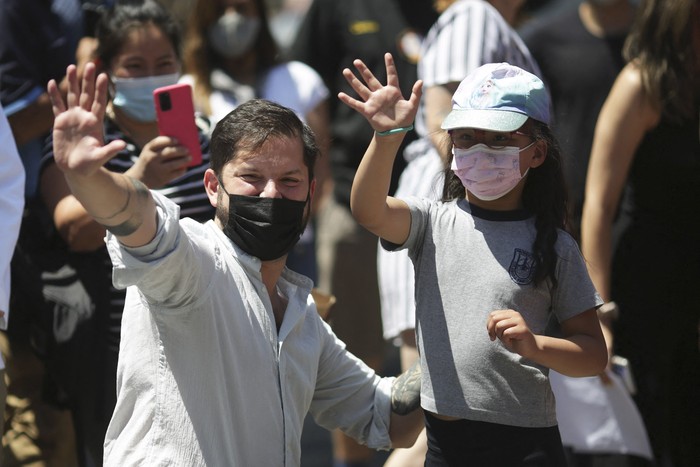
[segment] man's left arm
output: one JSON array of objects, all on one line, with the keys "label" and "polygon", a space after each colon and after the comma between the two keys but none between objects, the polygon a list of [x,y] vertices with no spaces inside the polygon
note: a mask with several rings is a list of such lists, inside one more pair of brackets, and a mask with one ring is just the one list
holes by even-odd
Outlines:
[{"label": "man's left arm", "polygon": [[310,410],[319,425],[329,429],[339,428],[358,442],[374,449],[386,449],[411,446],[420,432],[423,425],[422,411],[418,410],[420,389],[420,368],[415,366],[397,378],[391,377],[381,378],[363,362],[346,350],[344,345],[333,333],[328,325],[324,323],[323,349],[321,354],[314,396]]},{"label": "man's left arm", "polygon": [[421,373],[420,360],[407,370],[396,378],[392,384],[391,397],[390,439],[394,448],[409,448],[414,444],[424,425],[423,412],[420,408]]}]

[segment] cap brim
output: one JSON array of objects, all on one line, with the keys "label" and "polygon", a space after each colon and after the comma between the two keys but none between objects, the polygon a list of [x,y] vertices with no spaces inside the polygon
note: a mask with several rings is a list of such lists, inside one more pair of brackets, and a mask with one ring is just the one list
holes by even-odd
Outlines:
[{"label": "cap brim", "polygon": [[527,120],[529,116],[516,112],[510,111],[487,109],[481,110],[467,109],[463,110],[457,109],[453,109],[442,122],[441,128],[445,130],[450,130],[458,128],[472,128],[493,131],[505,132],[518,130]]}]

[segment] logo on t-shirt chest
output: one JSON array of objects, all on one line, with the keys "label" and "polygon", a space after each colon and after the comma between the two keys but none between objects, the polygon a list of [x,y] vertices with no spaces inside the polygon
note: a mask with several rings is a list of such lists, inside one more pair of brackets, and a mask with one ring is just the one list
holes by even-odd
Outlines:
[{"label": "logo on t-shirt chest", "polygon": [[530,253],[522,249],[516,248],[509,267],[509,275],[514,282],[521,285],[525,285],[532,282],[535,272],[535,263],[534,256]]}]

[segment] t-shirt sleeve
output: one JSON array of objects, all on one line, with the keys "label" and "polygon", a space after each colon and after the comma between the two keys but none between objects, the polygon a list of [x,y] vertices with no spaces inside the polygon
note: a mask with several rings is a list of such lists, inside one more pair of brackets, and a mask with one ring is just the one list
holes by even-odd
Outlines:
[{"label": "t-shirt sleeve", "polygon": [[564,321],[592,308],[602,305],[603,301],[597,292],[588,273],[584,259],[577,244],[570,235],[560,231],[557,246],[557,250],[559,257],[556,268],[556,276],[558,284],[553,293],[552,309],[559,322]]},{"label": "t-shirt sleeve", "polygon": [[426,224],[429,218],[430,201],[414,196],[409,196],[403,199],[408,205],[411,216],[411,221],[409,235],[406,241],[401,245],[395,244],[380,238],[380,243],[383,248],[388,251],[397,251],[405,249],[409,249],[409,255],[413,256],[415,251],[421,243],[426,229]]}]

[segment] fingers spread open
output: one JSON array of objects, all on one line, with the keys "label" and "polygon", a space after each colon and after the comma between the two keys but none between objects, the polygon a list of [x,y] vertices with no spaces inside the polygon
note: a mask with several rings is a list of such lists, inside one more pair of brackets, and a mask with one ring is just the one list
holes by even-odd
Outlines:
[{"label": "fingers spread open", "polygon": [[343,92],[338,93],[339,100],[347,105],[354,110],[360,113],[363,113],[364,107],[364,103],[354,98]]},{"label": "fingers spread open", "polygon": [[348,83],[359,96],[363,101],[367,101],[371,95],[371,92],[363,82],[358,79],[352,71],[347,68],[343,70],[343,75]]},{"label": "fingers spread open", "polygon": [[55,117],[56,117],[67,109],[60,92],[58,88],[58,85],[55,80],[51,79],[47,86],[47,92],[49,96],[52,106],[52,110]]},{"label": "fingers spread open", "polygon": [[357,59],[352,62],[364,80],[368,88],[373,91],[383,88],[383,84],[378,80],[367,66],[361,60]]},{"label": "fingers spread open", "polygon": [[82,91],[80,95],[80,99],[79,106],[82,108],[90,112],[95,94],[95,68],[94,64],[90,62],[85,66],[82,79]]},{"label": "fingers spread open", "polygon": [[73,65],[69,65],[67,69],[66,75],[68,82],[68,87],[66,101],[68,109],[69,108],[79,105],[80,87],[77,76],[77,68]]},{"label": "fingers spread open", "polygon": [[390,53],[386,53],[384,56],[387,75],[387,85],[393,86],[398,88],[399,86],[398,74],[396,69],[395,64],[393,57]]},{"label": "fingers spread open", "polygon": [[100,73],[96,79],[94,100],[93,98],[91,112],[99,119],[103,119],[106,108],[108,91],[108,76],[104,73]]}]

